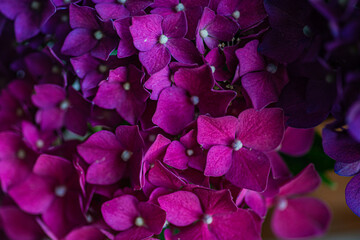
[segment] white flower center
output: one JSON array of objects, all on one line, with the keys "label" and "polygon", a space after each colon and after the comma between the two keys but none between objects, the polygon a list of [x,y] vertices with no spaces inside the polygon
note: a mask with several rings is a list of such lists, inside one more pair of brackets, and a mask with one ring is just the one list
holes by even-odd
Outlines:
[{"label": "white flower center", "polygon": [[168,40],[168,37],[162,34],[159,39],[159,43],[162,44],[166,44]]},{"label": "white flower center", "polygon": [[108,69],[106,65],[100,64],[98,68],[99,72],[101,73],[105,73]]},{"label": "white flower center", "polygon": [[195,152],[191,149],[187,149],[186,152],[187,156],[189,156],[189,157],[193,155],[194,153]]},{"label": "white flower center", "polygon": [[97,40],[101,40],[104,36],[104,35],[100,30],[96,30],[98,31],[94,32],[94,38]]},{"label": "white flower center", "polygon": [[271,73],[274,74],[277,72],[277,66],[274,64],[270,63],[266,66],[266,70]]},{"label": "white flower center", "polygon": [[303,28],[303,32],[306,37],[311,37],[312,33],[311,28],[307,25],[306,24]]},{"label": "white flower center", "polygon": [[144,226],[145,222],[143,218],[139,216],[139,218],[138,216],[135,220],[135,225],[139,227]]},{"label": "white flower center", "polygon": [[31,6],[30,6],[32,10],[40,10],[41,4],[39,1],[32,1],[31,4]]},{"label": "white flower center", "polygon": [[39,139],[36,141],[36,145],[38,149],[39,147],[39,149],[43,148],[45,143],[44,142],[43,140]]},{"label": "white flower center", "polygon": [[242,142],[240,140],[236,139],[232,144],[232,147],[234,151],[236,151],[240,150],[243,146]]},{"label": "white flower center", "polygon": [[286,209],[288,205],[288,201],[284,198],[282,199],[280,199],[278,203],[278,209],[282,211]]},{"label": "white flower center", "polygon": [[60,105],[60,109],[65,110],[67,110],[69,108],[70,104],[68,100],[63,100],[65,101],[62,101]]},{"label": "white flower center", "polygon": [[129,160],[133,153],[127,150],[124,150],[121,155],[121,159],[125,162],[127,162]]},{"label": "white flower center", "polygon": [[233,12],[232,15],[235,19],[239,19],[240,17],[240,11],[237,10]]},{"label": "white flower center", "polygon": [[55,65],[53,67],[52,65],[51,72],[54,74],[59,74],[60,73],[60,69],[59,66]]},{"label": "white flower center", "polygon": [[179,3],[175,8],[176,12],[179,12],[184,10],[185,8],[185,6],[181,3]]},{"label": "white flower center", "polygon": [[69,21],[69,17],[66,15],[62,15],[61,17],[61,21],[64,22],[68,22]]},{"label": "white flower center", "polygon": [[67,187],[63,185],[60,185],[56,187],[55,190],[55,195],[59,197],[64,197],[67,191]]},{"label": "white flower center", "polygon": [[207,224],[211,224],[213,221],[213,219],[211,215],[205,214],[203,218],[203,221]]},{"label": "white flower center", "polygon": [[17,158],[20,159],[25,159],[26,155],[26,154],[25,150],[21,149],[20,148],[17,152]]},{"label": "white flower center", "polygon": [[154,142],[156,138],[156,135],[154,134],[150,134],[148,138],[148,139],[150,142]]},{"label": "white flower center", "polygon": [[123,85],[124,90],[129,91],[131,86],[130,87],[130,83],[129,82],[125,82]]},{"label": "white flower center", "polygon": [[191,99],[191,103],[192,101],[193,105],[197,105],[199,102],[199,97],[197,96],[192,96]]},{"label": "white flower center", "polygon": [[63,0],[64,3],[67,4],[71,3],[71,0]]},{"label": "white flower center", "polygon": [[207,30],[206,29],[202,29],[200,32],[200,36],[204,39],[205,38],[209,36],[207,35],[209,35]]},{"label": "white flower center", "polygon": [[119,2],[117,3],[125,4],[126,2],[126,0],[116,0]]},{"label": "white flower center", "polygon": [[215,66],[211,66],[212,73],[214,73],[216,69]]}]

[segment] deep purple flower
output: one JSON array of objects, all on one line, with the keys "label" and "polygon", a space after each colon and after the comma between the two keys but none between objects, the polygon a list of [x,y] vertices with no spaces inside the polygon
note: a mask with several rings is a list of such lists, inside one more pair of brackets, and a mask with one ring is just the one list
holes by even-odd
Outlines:
[{"label": "deep purple flower", "polygon": [[165,89],[160,94],[156,111],[153,117],[153,122],[163,129],[166,133],[174,134],[178,133],[189,124],[196,119],[196,113],[204,114],[208,113],[215,117],[223,116],[224,115],[229,104],[235,96],[235,92],[228,90],[213,90],[215,83],[213,77],[211,68],[207,65],[196,68],[183,68],[177,71],[174,76],[174,82],[176,86],[172,86]]},{"label": "deep purple flower", "polygon": [[172,0],[168,1],[156,0],[153,2],[152,7],[151,13],[160,15],[164,16],[175,13],[183,11],[185,14],[187,21],[187,25],[188,31],[186,35],[187,39],[193,40],[195,37],[196,28],[199,20],[202,14],[203,8],[208,6],[210,0],[200,0],[196,1],[186,0]]},{"label": "deep purple flower", "polygon": [[49,149],[52,145],[56,138],[56,137],[53,131],[43,131],[39,130],[36,126],[29,122],[25,121],[23,122],[22,123],[22,133],[24,137],[24,140],[28,146],[34,150],[34,151],[39,152]]},{"label": "deep purple flower", "polygon": [[88,183],[102,185],[109,185],[117,182],[124,176],[129,177],[134,187],[139,188],[139,183],[140,165],[144,144],[137,126],[119,126],[116,130],[116,136],[111,132],[103,130],[92,135],[83,143],[77,147],[79,153],[90,166],[87,170],[86,176],[86,180]]},{"label": "deep purple flower", "polygon": [[239,24],[240,29],[245,29],[253,26],[257,24],[263,20],[267,17],[263,4],[263,0],[221,0],[217,8],[217,14],[229,17]]},{"label": "deep purple flower", "polygon": [[[310,165],[290,181],[280,187],[279,194],[275,201],[275,209],[272,216],[271,225],[272,229],[277,236],[281,238],[298,238],[313,237],[321,235],[326,231],[329,226],[331,215],[328,207],[321,201],[317,199],[309,197],[294,197],[297,195],[302,195],[314,191],[319,185],[321,181],[313,165]],[[287,224],[291,222],[294,224]]]},{"label": "deep purple flower", "polygon": [[265,109],[258,111],[251,109],[241,112],[238,118],[231,116],[227,116],[219,118],[213,118],[206,116],[200,116],[198,119],[198,141],[204,148],[209,149],[204,175],[208,176],[220,176],[224,175],[230,182],[239,187],[245,188],[257,191],[261,191],[265,189],[270,169],[269,158],[263,153],[276,149],[282,141],[284,130],[284,124],[283,113],[281,109],[274,108],[272,109]]},{"label": "deep purple flower", "polygon": [[35,93],[32,97],[33,104],[40,108],[39,109],[36,115],[36,120],[40,125],[43,130],[55,130],[61,128],[64,124],[71,131],[80,135],[85,135],[87,129],[87,125],[86,121],[90,114],[90,103],[88,102],[76,91],[72,87],[68,88],[68,95],[65,90],[65,89],[57,85],[49,84],[35,85]]},{"label": "deep purple flower", "polygon": [[117,50],[117,57],[119,58],[123,58],[128,57],[136,53],[137,51],[133,43],[133,39],[129,28],[131,26],[132,18],[128,17],[129,18],[119,19],[113,22],[114,27],[117,33],[120,38],[120,41]]},{"label": "deep purple flower", "polygon": [[242,86],[249,96],[255,109],[261,109],[274,102],[278,101],[280,93],[289,80],[287,74],[286,69],[281,65],[274,62],[266,61],[257,51],[259,40],[253,40],[246,44],[243,48],[239,48],[236,52],[236,55],[239,61],[239,75],[241,79]]},{"label": "deep purple flower", "polygon": [[231,41],[238,29],[237,24],[223,16],[214,14],[216,13],[210,9],[206,7],[203,12],[203,14],[198,24],[196,34],[196,46],[201,54],[205,54],[205,49],[204,42],[209,49],[212,49],[218,47],[219,41]]},{"label": "deep purple flower", "polygon": [[155,14],[137,17],[133,17],[132,25],[130,29],[134,42],[134,46],[140,51],[139,56],[140,61],[150,74],[156,73],[168,65],[172,55],[178,62],[189,63],[197,63],[201,60],[197,50],[192,42],[184,37],[187,31],[186,19],[184,13],[180,11],[180,13],[168,15],[163,18],[162,16]]},{"label": "deep purple flower", "polygon": [[130,123],[133,124],[137,123],[140,117],[143,113],[145,109],[147,99],[149,95],[147,91],[143,88],[142,83],[144,73],[136,68],[135,66],[131,65],[127,67],[120,67],[110,71],[108,80],[103,81],[100,85],[97,93],[94,99],[95,104],[106,109],[116,109],[120,116]]},{"label": "deep purple flower", "polygon": [[111,21],[104,22],[97,17],[95,13],[95,10],[86,6],[78,6],[73,3],[70,7],[70,24],[73,29],[67,36],[61,51],[64,54],[74,56],[79,56],[89,52],[94,57],[104,60],[108,59],[109,55],[117,46],[116,34]]},{"label": "deep purple flower", "polygon": [[92,1],[96,4],[95,7],[96,11],[98,12],[102,19],[106,20],[113,19],[122,19],[131,16],[136,16],[143,15],[145,14],[144,10],[153,2],[150,0],[94,0]]},{"label": "deep purple flower", "polygon": [[34,166],[33,171],[23,182],[10,189],[9,194],[19,206],[23,210],[29,213],[36,214],[42,214],[42,218],[44,222],[55,235],[61,237],[65,235],[70,229],[84,222],[83,216],[80,210],[79,197],[79,186],[75,170],[71,162],[65,159],[55,156],[42,154],[37,160]]},{"label": "deep purple flower", "polygon": [[45,237],[43,232],[37,223],[34,216],[25,213],[15,206],[2,206],[0,209],[0,219],[2,224],[2,228],[6,233],[9,238],[13,240],[37,240]]},{"label": "deep purple flower", "polygon": [[180,233],[174,236],[174,239],[187,239],[191,240],[200,239],[215,239],[219,238],[224,239],[247,239],[251,240],[260,239],[260,235],[258,231],[260,227],[261,221],[253,216],[251,212],[243,209],[238,209],[232,201],[229,190],[222,190],[218,191],[196,188],[192,192],[184,191],[178,191],[158,198],[160,205],[166,212],[166,218],[173,225],[185,228],[180,228]]},{"label": "deep purple flower", "polygon": [[162,233],[161,232],[165,222],[166,212],[159,207],[149,202],[141,202],[135,197],[131,195],[123,195],[113,199],[104,203],[101,208],[102,215],[106,223],[113,229],[119,232],[115,237],[115,240],[131,240],[144,239],[153,235]]},{"label": "deep purple flower", "polygon": [[0,7],[1,11],[4,15],[12,20],[15,20],[14,25],[15,29],[16,41],[20,42],[24,41],[38,34],[41,28],[55,12],[56,8],[51,0],[19,0],[15,1],[11,0],[0,0]]}]

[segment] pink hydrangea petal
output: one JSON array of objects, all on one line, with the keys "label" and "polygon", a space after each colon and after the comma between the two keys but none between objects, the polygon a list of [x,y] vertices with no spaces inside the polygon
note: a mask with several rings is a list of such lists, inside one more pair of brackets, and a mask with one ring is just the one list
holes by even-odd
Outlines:
[{"label": "pink hydrangea petal", "polygon": [[204,173],[205,176],[209,176],[218,177],[223,175],[227,173],[230,168],[232,164],[233,159],[232,157],[233,149],[227,146],[223,146],[220,145],[211,147],[208,153],[207,158],[206,165]]},{"label": "pink hydrangea petal", "polygon": [[165,16],[162,25],[163,34],[169,38],[183,38],[185,35],[187,31],[187,23],[184,12],[182,11],[177,13],[176,13]]},{"label": "pink hydrangea petal", "polygon": [[206,214],[219,214],[232,212],[236,212],[237,208],[232,199],[231,192],[227,189],[215,191],[216,190],[212,190],[200,188],[195,188],[193,191],[199,198],[204,210]]},{"label": "pink hydrangea petal", "polygon": [[105,236],[104,235],[99,229],[93,226],[82,226],[84,227],[76,228],[76,229],[71,231],[64,239],[65,240],[76,240],[80,239],[95,240],[103,240]]},{"label": "pink hydrangea petal", "polygon": [[146,226],[152,233],[156,234],[160,234],[162,230],[165,223],[166,217],[166,212],[158,206],[154,204],[147,202],[140,202],[138,208],[141,216],[146,224]]},{"label": "pink hydrangea petal", "polygon": [[40,214],[46,210],[50,205],[54,199],[55,195],[53,187],[54,187],[54,183],[51,179],[33,174],[31,174],[26,180],[10,189],[9,194],[19,206],[23,211],[33,214]]},{"label": "pink hydrangea petal", "polygon": [[294,195],[298,195],[308,193],[313,191],[320,185],[321,181],[320,177],[317,172],[313,164],[310,164],[289,182],[280,188],[280,195],[288,195],[286,196]]},{"label": "pink hydrangea petal", "polygon": [[244,146],[258,150],[263,151],[269,151],[273,150],[280,145],[283,138],[284,132],[284,118],[283,111],[278,108],[270,108],[258,111],[254,109],[248,109],[240,113],[239,118],[239,132],[238,136],[237,136]]},{"label": "pink hydrangea petal", "polygon": [[319,199],[303,197],[301,198],[282,200],[286,201],[277,207],[272,216],[271,225],[272,229],[276,236],[283,238],[306,238],[315,237],[321,235],[326,231],[328,227],[330,222],[331,216],[330,212],[327,206],[321,201]]},{"label": "pink hydrangea petal", "polygon": [[229,170],[225,176],[231,183],[238,187],[244,188],[260,192],[264,190],[267,184],[269,173],[270,175],[270,164],[268,159],[264,153],[254,150],[248,150],[244,148],[233,152],[233,161],[231,166]]},{"label": "pink hydrangea petal", "polygon": [[203,211],[198,197],[193,193],[185,191],[178,191],[173,193],[159,197],[158,200],[161,208],[165,210],[167,214],[167,220],[171,223],[177,226],[187,226],[201,218]]},{"label": "pink hydrangea petal", "polygon": [[281,145],[281,152],[293,156],[300,156],[306,154],[310,149],[312,145],[314,136],[314,129],[300,129],[289,127],[287,127],[285,133],[284,138]]},{"label": "pink hydrangea petal", "polygon": [[75,173],[71,162],[61,157],[44,154],[40,155],[35,164],[33,168],[33,172],[41,176],[51,177],[56,179],[60,182],[65,182],[66,179],[74,173]]},{"label": "pink hydrangea petal", "polygon": [[199,144],[209,146],[221,144],[219,145],[225,145],[230,146],[235,139],[235,134],[237,129],[239,125],[238,121],[235,117],[229,116],[218,118],[212,118],[204,115],[200,115],[197,121],[198,125],[198,132],[197,139]]},{"label": "pink hydrangea petal", "polygon": [[120,180],[122,177],[125,171],[126,163],[119,158],[118,159],[100,160],[96,161],[91,164],[87,170],[86,176],[86,180],[88,183],[100,185],[108,185],[113,184]]},{"label": "pink hydrangea petal", "polygon": [[261,221],[255,221],[251,214],[246,210],[242,209],[238,209],[238,211],[236,212],[225,214],[214,215],[212,225],[211,223],[209,227],[212,232],[220,239],[229,240],[233,239],[246,240],[260,240],[261,238],[259,229],[261,225]]},{"label": "pink hydrangea petal", "polygon": [[149,15],[133,17],[132,22],[132,26],[130,27],[130,31],[134,41],[134,45],[138,50],[143,51],[148,51],[153,48],[158,41],[159,36],[162,34],[161,24],[164,19],[159,15],[153,14]]},{"label": "pink hydrangea petal", "polygon": [[175,38],[173,39],[169,39],[166,45],[166,46],[169,50],[172,56],[178,61],[182,63],[186,63],[190,64],[195,63],[199,63],[200,61],[200,55],[194,44],[189,40],[184,38]]},{"label": "pink hydrangea petal", "polygon": [[121,4],[111,3],[100,3],[95,5],[95,8],[97,12],[103,20],[118,19],[122,19],[130,16],[130,12]]},{"label": "pink hydrangea petal", "polygon": [[177,141],[173,141],[169,146],[167,149],[166,153],[163,160],[165,164],[166,164],[177,169],[183,170],[187,168],[188,157],[187,156],[185,152],[186,149],[185,148],[181,143]]},{"label": "pink hydrangea petal", "polygon": [[149,50],[145,52],[140,52],[139,55],[139,59],[148,72],[149,74],[153,74],[159,71],[165,67],[169,64],[171,59],[171,55],[168,49],[167,49],[161,44],[156,44]]},{"label": "pink hydrangea petal", "polygon": [[194,106],[187,95],[185,90],[177,87],[170,87],[163,90],[160,95],[155,113],[153,117],[153,122],[161,128],[166,132],[172,134],[177,134],[187,126],[194,118]]},{"label": "pink hydrangea petal", "polygon": [[139,213],[137,208],[138,200],[134,196],[130,195],[123,195],[106,202],[102,204],[101,210],[103,217],[106,223],[113,229],[117,231],[123,231],[128,229],[135,225],[135,219]]},{"label": "pink hydrangea petal", "polygon": [[138,227],[134,226],[124,231],[119,233],[115,236],[114,240],[130,240],[145,239],[149,239],[147,238],[153,235],[153,234],[151,231],[143,227]]}]

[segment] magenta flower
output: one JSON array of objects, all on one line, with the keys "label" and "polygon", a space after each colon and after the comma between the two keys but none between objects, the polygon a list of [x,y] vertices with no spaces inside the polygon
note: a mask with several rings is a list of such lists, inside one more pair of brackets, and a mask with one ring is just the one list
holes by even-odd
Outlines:
[{"label": "magenta flower", "polygon": [[119,19],[113,22],[114,27],[117,33],[120,38],[120,41],[117,50],[117,57],[119,58],[123,58],[128,57],[136,53],[137,51],[133,43],[133,39],[129,28],[131,26],[132,18],[128,17],[129,18]]},{"label": "magenta flower", "polygon": [[175,13],[183,11],[185,14],[187,21],[187,25],[188,31],[186,37],[191,40],[195,39],[195,35],[197,24],[202,14],[203,8],[208,6],[210,0],[200,0],[196,1],[186,0],[171,0],[169,1],[155,0],[151,7],[153,8],[151,11],[152,14],[158,14],[164,16],[171,14],[175,14]]},{"label": "magenta flower", "polygon": [[264,58],[257,51],[259,40],[253,40],[245,45],[243,48],[239,48],[236,52],[236,55],[239,61],[239,76],[241,76],[241,82],[243,87],[249,96],[255,109],[261,109],[274,102],[278,101],[280,94],[282,90],[289,80],[284,66],[278,64],[273,62],[266,62]]},{"label": "magenta flower", "polygon": [[195,113],[205,114],[208,113],[215,117],[223,116],[224,115],[229,104],[235,96],[235,92],[228,90],[212,90],[215,84],[211,70],[211,69],[207,64],[197,68],[183,68],[177,71],[174,76],[174,82],[176,86],[172,86],[165,89],[160,93],[156,111],[153,117],[153,122],[156,124],[166,132],[172,134],[178,134],[189,124],[196,119],[195,117]]},{"label": "magenta flower", "polygon": [[149,202],[141,202],[135,197],[131,195],[123,195],[106,202],[102,205],[101,210],[104,220],[111,228],[119,233],[115,236],[115,240],[133,240],[144,239],[155,234],[160,234],[165,222],[166,212],[159,207]]},{"label": "magenta flower", "polygon": [[200,60],[200,56],[193,43],[189,40],[184,38],[187,31],[187,27],[185,15],[181,11],[181,13],[169,15],[163,18],[162,16],[154,14],[137,17],[133,17],[133,21],[130,29],[134,42],[134,46],[140,51],[139,56],[140,61],[149,73],[150,74],[156,73],[168,65],[172,56],[178,61],[184,63],[198,63]]},{"label": "magenta flower", "polygon": [[198,24],[196,34],[196,46],[200,53],[204,54],[205,50],[204,41],[206,45],[209,49],[217,48],[220,41],[231,41],[238,29],[237,24],[223,16],[217,15],[211,9],[206,7],[203,12],[203,14]]},{"label": "magenta flower", "polygon": [[16,40],[19,42],[21,42],[33,37],[39,33],[41,28],[56,11],[54,4],[51,0],[19,0],[15,1],[11,0],[0,0],[0,10],[8,19],[15,20],[14,24]]},{"label": "magenta flower", "polygon": [[75,56],[79,56],[89,52],[93,56],[100,59],[105,60],[109,57],[110,53],[116,48],[117,43],[115,30],[113,28],[112,22],[109,21],[105,22],[101,21],[96,15],[94,9],[84,6],[78,6],[74,4],[70,4],[70,24],[73,29],[67,36],[62,47],[61,52],[66,55]]},{"label": "magenta flower", "polygon": [[229,17],[239,24],[240,29],[244,29],[252,27],[259,23],[267,17],[263,4],[263,0],[221,0],[217,8],[217,14]]},{"label": "magenta flower", "polygon": [[160,205],[166,212],[166,218],[168,222],[176,226],[180,227],[180,233],[174,236],[174,239],[190,239],[188,240],[203,239],[247,239],[252,240],[261,239],[258,229],[260,228],[261,223],[260,219],[256,217],[249,211],[242,209],[238,209],[232,201],[229,190],[222,190],[218,191],[196,188],[192,192],[184,191],[178,191],[158,198]]},{"label": "magenta flower", "polygon": [[109,185],[117,182],[124,176],[129,176],[134,187],[138,187],[139,185],[140,164],[144,145],[137,126],[119,126],[116,130],[116,136],[111,132],[103,130],[92,135],[83,143],[77,147],[79,153],[88,164],[90,165],[86,173],[86,180],[88,183],[102,185]]},{"label": "magenta flower", "polygon": [[[321,181],[313,165],[310,165],[306,168],[294,178],[279,188],[279,194],[274,201],[275,201],[275,209],[272,216],[271,225],[274,233],[281,238],[296,238],[315,237],[323,234],[329,226],[331,215],[327,206],[320,200],[310,197],[294,197],[296,196],[312,192],[318,187]],[[295,224],[287,224],[292,221]]]},{"label": "magenta flower", "polygon": [[131,16],[136,16],[143,15],[145,14],[144,10],[153,2],[150,0],[94,0],[92,1],[96,4],[95,7],[96,11],[98,12],[102,19],[106,20],[113,19],[122,19]]},{"label": "magenta flower", "polygon": [[48,150],[52,145],[56,138],[56,137],[53,131],[43,131],[39,130],[36,126],[29,122],[25,121],[22,124],[22,132],[24,139],[25,143],[33,150],[36,152],[39,152]]},{"label": "magenta flower", "polygon": [[36,120],[40,125],[42,130],[55,130],[60,128],[64,125],[71,131],[80,135],[85,135],[87,128],[86,122],[90,114],[90,103],[83,98],[79,92],[75,91],[72,87],[68,88],[68,96],[64,88],[57,85],[49,84],[35,85],[35,93],[32,97],[33,104],[40,108],[39,109],[36,115]]},{"label": "magenta flower", "polygon": [[64,239],[65,240],[77,240],[81,239],[98,240],[102,240],[106,238],[106,237],[99,229],[94,226],[82,226],[82,227],[72,230],[69,234],[68,233]]},{"label": "magenta flower", "polygon": [[249,109],[241,112],[238,118],[231,116],[227,116],[219,118],[213,118],[206,116],[200,116],[198,119],[198,141],[205,149],[209,149],[204,175],[208,176],[214,176],[216,177],[224,175],[233,184],[239,187],[245,188],[257,191],[264,191],[270,170],[269,158],[263,153],[276,149],[281,143],[284,133],[284,118],[282,110],[277,108],[272,109],[264,109],[260,111]]},{"label": "magenta flower", "polygon": [[144,77],[144,73],[131,64],[127,67],[120,67],[110,71],[108,80],[101,82],[99,89],[94,99],[95,104],[106,109],[116,109],[120,116],[130,123],[133,124],[137,123],[144,111],[146,106],[146,101],[149,95],[142,85],[142,81]]},{"label": "magenta flower", "polygon": [[9,194],[23,211],[33,214],[41,214],[44,222],[53,233],[57,236],[62,237],[73,227],[84,222],[83,216],[80,210],[79,197],[79,185],[77,181],[77,176],[74,168],[71,162],[65,159],[55,156],[43,154],[39,156],[34,166],[33,171],[23,182],[10,189]]}]

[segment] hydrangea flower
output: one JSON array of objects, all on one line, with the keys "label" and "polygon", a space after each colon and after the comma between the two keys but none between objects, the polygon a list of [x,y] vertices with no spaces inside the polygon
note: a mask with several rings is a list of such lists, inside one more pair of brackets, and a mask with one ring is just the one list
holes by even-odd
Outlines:
[{"label": "hydrangea flower", "polygon": [[236,118],[232,116],[227,116],[219,118],[213,118],[206,116],[200,116],[197,121],[198,125],[198,142],[205,148],[209,150],[204,174],[208,176],[220,176],[225,175],[226,178],[236,186],[262,192],[265,188],[270,170],[269,158],[263,153],[276,149],[282,141],[284,130],[283,113],[281,109],[273,109],[265,109],[258,111],[251,109],[245,110]]},{"label": "hydrangea flower", "polygon": [[187,31],[186,19],[184,13],[180,11],[180,13],[168,15],[163,18],[161,15],[153,14],[144,16],[134,17],[130,29],[130,31],[134,41],[134,46],[140,51],[139,56],[140,61],[149,73],[150,74],[156,73],[168,65],[172,56],[180,62],[187,63],[196,63],[200,61],[200,57],[197,50],[192,42],[184,37]]}]

